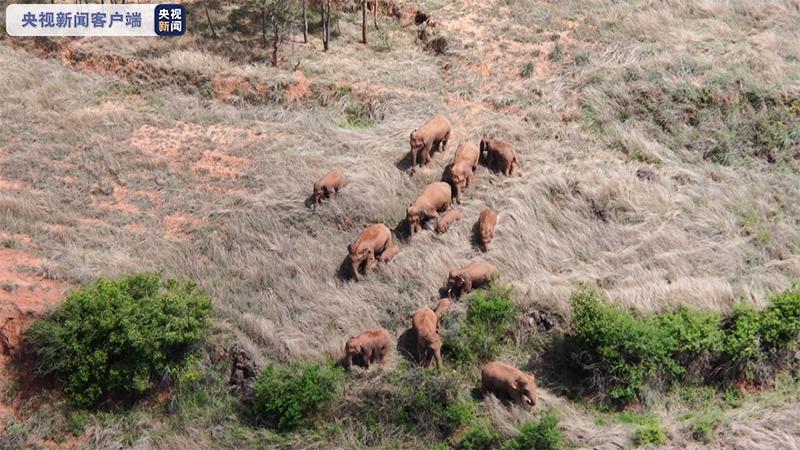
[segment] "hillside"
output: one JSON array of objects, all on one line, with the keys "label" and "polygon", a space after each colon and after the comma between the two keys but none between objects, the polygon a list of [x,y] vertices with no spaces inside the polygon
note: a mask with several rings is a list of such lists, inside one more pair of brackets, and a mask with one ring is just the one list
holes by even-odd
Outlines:
[{"label": "hillside", "polygon": [[[672,0],[656,2],[434,0],[381,4],[380,30],[369,29],[370,44],[361,44],[360,11],[338,4],[331,50],[322,52],[317,11],[312,6],[309,43],[303,44],[299,27],[281,47],[277,69],[258,38],[225,27],[237,3],[211,4],[219,38],[211,37],[200,2],[187,2],[192,15],[187,36],[176,38],[0,39],[0,296],[5,332],[43,314],[71,289],[96,279],[146,271],[195,280],[213,299],[214,320],[194,385],[172,390],[123,410],[82,411],[69,408],[57,389],[29,383],[4,355],[5,405],[0,407],[1,446],[184,448],[420,448],[458,439],[422,429],[365,420],[360,399],[380,394],[406,366],[401,352],[391,353],[387,367],[348,374],[343,394],[315,426],[287,435],[253,425],[240,415],[237,395],[228,388],[229,356],[243,348],[258,366],[340,358],[346,338],[377,325],[400,337],[418,306],[435,304],[451,270],[478,259],[497,265],[520,313],[500,359],[534,369],[549,357],[541,343],[570,327],[570,296],[584,284],[604,291],[615,305],[647,314],[680,306],[726,313],[742,302],[760,308],[800,277],[800,11],[794,1],[737,2]],[[539,405],[531,411],[505,405],[493,398],[477,402],[478,412],[505,436],[513,436],[516,425],[555,410],[567,441],[577,447],[632,447],[642,422],[663,426],[669,447],[793,448],[800,437],[800,387],[789,375],[766,389],[745,389],[737,399],[701,389],[654,394],[649,402],[622,413],[608,411],[588,398],[567,396],[560,380],[539,374]],[[463,217],[443,235],[427,230],[402,240],[406,209],[429,182],[439,181],[459,142],[478,143],[485,133],[500,137],[515,147],[521,170],[509,178],[479,166],[474,186],[464,192]],[[340,276],[349,243],[374,222],[397,230],[401,253],[357,283]],[[454,124],[448,150],[412,176],[407,172],[409,133],[439,112]],[[312,209],[305,203],[317,178],[337,168],[351,180],[334,201]],[[485,255],[471,242],[472,226],[487,205],[498,212],[497,235]],[[445,353],[445,373],[453,373],[464,393],[477,385],[480,367],[452,365]],[[704,443],[692,437],[701,418],[714,430]]]}]

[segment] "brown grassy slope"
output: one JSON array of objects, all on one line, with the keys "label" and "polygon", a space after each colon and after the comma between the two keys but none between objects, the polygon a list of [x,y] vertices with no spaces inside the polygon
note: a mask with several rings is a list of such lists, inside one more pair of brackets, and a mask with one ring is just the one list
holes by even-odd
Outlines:
[{"label": "brown grassy slope", "polygon": [[[442,4],[432,10],[435,26],[448,42],[447,55],[435,56],[418,48],[414,29],[386,23],[388,48],[361,47],[353,17],[341,22],[342,34],[329,55],[300,45],[283,47],[284,69],[298,62],[312,85],[334,86],[329,101],[263,103],[219,97],[227,78],[244,77],[275,85],[298,85],[301,76],[208,53],[198,36],[174,40],[79,40],[70,44],[88,53],[111,55],[192,75],[187,78],[157,71],[115,73],[92,63],[76,63],[61,51],[53,60],[29,61],[32,52],[0,44],[0,67],[10,68],[0,89],[0,178],[0,229],[30,237],[51,261],[48,276],[74,283],[141,270],[159,270],[196,279],[216,298],[215,309],[268,358],[282,361],[338,355],[345,336],[378,323],[399,333],[407,325],[409,312],[434,298],[449,269],[480,257],[494,263],[518,289],[518,301],[525,309],[546,308],[568,314],[567,296],[581,281],[600,284],[620,303],[647,311],[678,303],[723,310],[740,299],[762,304],[767,293],[782,289],[800,273],[799,189],[795,158],[775,165],[754,157],[726,167],[704,158],[683,143],[706,137],[703,128],[682,125],[666,132],[650,115],[625,116],[642,94],[713,82],[729,90],[743,80],[774,98],[797,95],[796,11],[788,1],[755,6],[671,1],[657,4],[611,5],[601,2],[461,2]],[[459,140],[477,141],[487,131],[514,142],[522,165],[522,176],[506,179],[479,169],[477,185],[466,192],[465,217],[441,237],[427,232],[402,245],[402,254],[361,283],[341,282],[335,275],[349,244],[368,223],[383,222],[395,227],[423,185],[438,179]],[[409,131],[442,110],[452,118],[456,130],[448,153],[434,158],[433,166],[411,179],[395,166],[407,153]],[[303,205],[315,178],[334,168],[344,169],[353,180],[335,203],[313,212]],[[469,243],[470,228],[485,205],[499,211],[497,239],[484,257]],[[367,95],[383,119],[366,128],[347,127],[345,110]],[[658,180],[649,185],[634,174],[644,164],[651,165]],[[572,433],[580,443],[593,442],[592,432]],[[530,78],[520,74],[527,61],[534,65]],[[681,116],[666,103],[664,109],[676,122]]]}]

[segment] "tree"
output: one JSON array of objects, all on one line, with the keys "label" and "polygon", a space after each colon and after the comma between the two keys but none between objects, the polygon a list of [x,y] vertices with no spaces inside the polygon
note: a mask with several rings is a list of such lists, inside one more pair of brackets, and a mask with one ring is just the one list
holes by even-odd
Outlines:
[{"label": "tree", "polygon": [[209,0],[203,0],[203,4],[207,21],[211,31],[213,37],[217,39],[217,35],[212,21],[210,16],[209,9],[207,2]]},{"label": "tree", "polygon": [[368,44],[367,35],[367,23],[366,25],[367,17],[367,0],[361,0],[362,23],[362,41],[364,44]]},{"label": "tree", "polygon": [[303,39],[304,43],[308,43],[308,31],[307,8],[307,0],[302,0],[302,9],[303,31]]},{"label": "tree", "polygon": [[271,33],[271,46],[272,50],[271,63],[273,67],[277,67],[278,63],[278,53],[279,47],[283,40],[283,36],[288,26],[292,21],[293,11],[289,0],[255,0],[260,11],[261,23],[262,45],[266,50],[268,43],[268,33]]},{"label": "tree", "polygon": [[331,0],[322,0],[322,14],[321,12],[322,20],[323,42],[323,48],[325,52],[329,49],[330,33],[331,4]]}]

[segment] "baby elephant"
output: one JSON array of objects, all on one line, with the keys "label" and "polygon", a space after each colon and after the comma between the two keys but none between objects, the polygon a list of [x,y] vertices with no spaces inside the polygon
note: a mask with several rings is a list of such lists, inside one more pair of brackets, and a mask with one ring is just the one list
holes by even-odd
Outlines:
[{"label": "baby elephant", "polygon": [[447,298],[441,298],[433,310],[437,317],[437,331],[441,322],[443,317],[448,311],[452,304],[451,300]]},{"label": "baby elephant", "polygon": [[473,288],[477,288],[487,284],[491,281],[498,272],[497,268],[493,265],[487,263],[480,262],[473,263],[458,269],[450,272],[447,283],[447,289],[448,295],[458,297],[463,294],[470,292]]},{"label": "baby elephant", "polygon": [[512,175],[515,167],[519,168],[515,152],[511,145],[500,140],[494,139],[484,136],[480,143],[480,153],[485,162],[487,167],[491,170],[497,170],[502,172],[507,176]]},{"label": "baby elephant", "polygon": [[488,363],[482,368],[481,377],[482,390],[485,392],[493,392],[496,396],[501,397],[510,398],[515,402],[529,408],[537,404],[536,385],[535,377],[507,364],[495,361]]},{"label": "baby elephant", "polygon": [[480,214],[478,223],[480,243],[481,247],[484,252],[488,250],[488,246],[493,240],[497,219],[497,215],[495,211],[490,208],[485,208]]},{"label": "baby elephant", "polygon": [[353,363],[353,357],[360,357],[365,368],[369,369],[370,363],[376,361],[383,366],[385,359],[392,347],[392,339],[388,331],[382,328],[375,328],[364,332],[356,337],[351,337],[346,341],[345,350],[345,367],[349,370]]},{"label": "baby elephant", "polygon": [[477,167],[479,161],[480,153],[479,149],[474,144],[468,143],[462,143],[457,148],[451,169],[451,178],[457,203],[461,204],[461,187],[468,188],[474,179],[474,173]]},{"label": "baby elephant", "polygon": [[430,160],[430,154],[432,150],[436,151],[441,143],[441,151],[444,152],[450,136],[451,128],[450,122],[444,115],[436,115],[421,127],[413,131],[410,135],[410,150],[412,161],[412,170],[417,164],[417,160],[421,159],[420,166],[427,164]]},{"label": "baby elephant", "polygon": [[377,263],[376,257],[380,259],[384,252],[392,247],[392,234],[390,229],[383,224],[375,224],[365,229],[353,244],[348,245],[349,256],[352,264],[352,271],[354,279],[358,282],[361,267],[364,265],[364,274],[372,269]]},{"label": "baby elephant", "polygon": [[440,234],[446,232],[451,224],[456,221],[460,219],[461,215],[461,211],[457,209],[453,209],[441,216],[436,225],[435,231]]},{"label": "baby elephant", "polygon": [[336,170],[325,175],[316,182],[313,189],[313,198],[315,204],[319,204],[323,198],[325,198],[333,200],[339,190],[340,190],[348,183],[342,172]]},{"label": "baby elephant", "polygon": [[438,219],[439,213],[448,209],[451,202],[451,188],[449,184],[445,182],[435,182],[428,185],[421,195],[407,209],[407,217],[412,238],[414,233],[421,230],[423,221],[429,219]]},{"label": "baby elephant", "polygon": [[391,261],[400,251],[400,247],[395,244],[388,248],[381,254],[377,258],[382,262],[387,263]]},{"label": "baby elephant", "polygon": [[416,311],[412,318],[412,324],[417,337],[417,350],[418,362],[424,367],[428,367],[433,358],[438,370],[441,364],[441,349],[442,345],[438,330],[438,326],[439,320],[437,314],[426,305]]}]

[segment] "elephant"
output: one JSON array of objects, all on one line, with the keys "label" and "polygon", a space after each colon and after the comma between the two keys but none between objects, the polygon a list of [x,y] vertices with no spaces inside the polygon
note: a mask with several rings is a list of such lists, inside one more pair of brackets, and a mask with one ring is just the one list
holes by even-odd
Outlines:
[{"label": "elephant", "polygon": [[493,240],[497,219],[497,215],[495,211],[490,208],[485,208],[480,214],[478,223],[480,236],[479,235],[481,248],[484,252],[488,250],[488,246]]},{"label": "elephant", "polygon": [[469,292],[474,288],[480,287],[489,283],[497,274],[498,270],[495,266],[488,263],[476,262],[452,271],[448,274],[447,289],[448,295],[452,297],[454,293],[456,297]]},{"label": "elephant", "polygon": [[436,313],[428,307],[424,306],[416,311],[412,318],[412,324],[416,334],[417,340],[417,350],[418,362],[424,367],[429,367],[431,360],[434,360],[437,368],[440,369],[442,359],[441,354],[442,343],[438,331],[438,317]]},{"label": "elephant", "polygon": [[497,170],[502,172],[507,176],[513,175],[514,169],[519,167],[514,149],[511,145],[500,140],[491,138],[484,136],[480,143],[480,154],[487,167],[491,170]]},{"label": "elephant", "polygon": [[512,366],[498,361],[490,362],[483,366],[481,373],[481,383],[483,392],[493,392],[496,396],[510,398],[515,402],[529,408],[536,405],[537,401],[535,377]]},{"label": "elephant", "polygon": [[366,369],[369,369],[370,363],[376,361],[383,366],[385,359],[392,347],[392,338],[388,331],[382,328],[375,328],[366,331],[357,336],[352,336],[346,341],[345,350],[345,367],[349,370],[353,363],[353,357],[360,356]]},{"label": "elephant", "polygon": [[400,247],[395,244],[386,249],[385,251],[378,256],[379,261],[386,263],[390,262],[400,251]]},{"label": "elephant", "polygon": [[461,211],[457,209],[452,209],[441,216],[436,225],[435,231],[440,234],[446,232],[451,224],[456,221],[460,219],[461,215]]},{"label": "elephant", "polygon": [[347,184],[347,180],[341,171],[336,170],[326,174],[315,183],[313,189],[313,198],[315,204],[319,204],[323,198],[334,199],[338,191],[342,189]]},{"label": "elephant", "polygon": [[430,152],[438,149],[441,143],[441,151],[445,152],[451,130],[451,123],[444,115],[436,115],[421,127],[413,131],[410,135],[410,150],[412,161],[412,170],[417,164],[417,160],[421,159],[420,166],[427,164],[430,160]]},{"label": "elephant", "polygon": [[461,204],[461,190],[463,184],[463,188],[468,188],[474,179],[474,173],[477,168],[480,156],[480,150],[474,144],[468,143],[461,143],[457,148],[451,168],[451,178],[457,204]]},{"label": "elephant", "polygon": [[392,247],[392,234],[390,229],[384,224],[375,224],[365,229],[359,236],[353,244],[348,245],[349,256],[352,264],[353,277],[357,282],[359,279],[359,275],[362,264],[365,264],[364,271],[365,274],[374,267],[377,262],[376,258],[380,258],[384,252]]},{"label": "elephant", "polygon": [[437,317],[437,332],[440,326],[443,317],[448,311],[452,304],[451,300],[447,298],[441,298],[433,310]]},{"label": "elephant", "polygon": [[447,210],[452,200],[451,189],[450,185],[445,182],[435,182],[428,185],[420,196],[407,209],[407,217],[410,229],[410,234],[412,238],[414,233],[421,230],[423,221],[427,219],[438,219],[439,213]]}]

